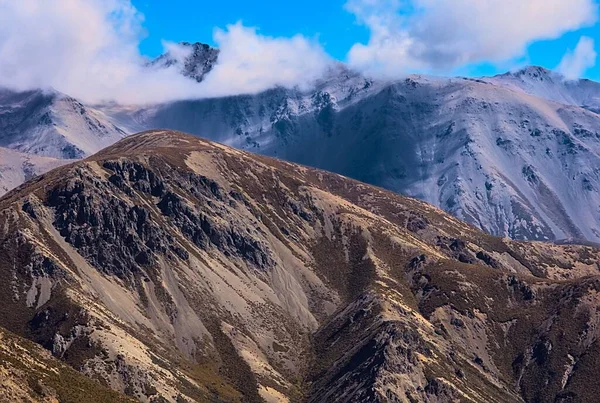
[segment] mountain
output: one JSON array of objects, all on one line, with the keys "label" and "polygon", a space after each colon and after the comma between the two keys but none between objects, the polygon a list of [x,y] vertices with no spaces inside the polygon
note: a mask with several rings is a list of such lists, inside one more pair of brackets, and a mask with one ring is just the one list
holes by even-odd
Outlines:
[{"label": "mountain", "polygon": [[60,166],[73,161],[70,160],[57,159],[21,153],[0,147],[0,195],[1,195],[30,179],[38,175]]},{"label": "mountain", "polygon": [[593,110],[598,104],[598,84],[586,81],[568,83],[547,71],[531,68],[519,73],[486,79],[411,77],[395,82],[380,82],[366,79],[340,65],[330,71],[313,91],[304,92],[279,88],[255,95],[178,102],[154,106],[124,114],[139,127],[163,127],[186,131],[237,147],[332,171],[429,202],[490,233],[519,239],[546,240],[575,239],[600,242],[600,215],[597,207],[600,203],[600,162],[598,158],[600,118]]},{"label": "mountain", "polygon": [[92,154],[124,137],[126,132],[113,124],[108,117],[98,110],[86,105],[71,97],[52,90],[44,91],[40,90],[17,92],[6,89],[0,89],[0,146],[25,153],[41,156],[63,159],[70,159],[81,158]]},{"label": "mountain", "polygon": [[123,129],[115,125],[112,118],[100,111],[64,94],[51,90],[40,90],[17,92],[6,89],[0,89],[0,196],[8,191],[39,174],[94,153],[126,136],[130,128]]},{"label": "mountain", "polygon": [[515,71],[489,78],[480,78],[484,81],[504,86],[519,91],[519,90],[538,97],[563,104],[579,106],[589,109],[595,112],[600,112],[600,83],[585,79],[579,80],[567,80],[560,74],[538,66],[531,66]]},{"label": "mountain", "polygon": [[[398,81],[371,80],[338,63],[310,90],[276,88],[254,95],[244,95],[143,106],[110,104],[84,108],[83,118],[68,126],[40,124],[42,113],[26,113],[28,123],[0,135],[0,146],[63,158],[89,155],[128,133],[155,128],[166,128],[188,132],[236,147],[335,172],[403,194],[422,199],[492,234],[527,240],[600,242],[600,161],[598,157],[600,125],[600,84],[587,80],[568,81],[558,74],[539,67],[529,67],[499,76],[478,78],[440,78],[414,75]],[[200,82],[218,60],[218,50],[203,44],[184,43],[150,63],[149,68],[162,68],[178,65],[183,75]],[[70,105],[54,115],[52,122],[64,121],[63,116],[73,116]],[[45,99],[42,92],[19,96],[25,99]],[[84,125],[92,116],[97,118],[98,125]],[[108,135],[93,127],[113,128]],[[53,95],[52,99],[70,100],[65,96]],[[37,109],[8,107],[10,111]],[[39,135],[50,130],[51,136]]]},{"label": "mountain", "polygon": [[556,401],[591,401],[597,396],[598,329],[599,251],[591,247],[518,242],[490,236],[428,204],[334,174],[246,152],[176,132],[152,131],[131,136],[87,159],[50,171],[0,198],[0,326],[40,344],[64,362],[102,384],[142,401],[298,401],[321,402],[470,400],[483,402]]},{"label": "mountain", "polygon": [[177,45],[177,52],[168,52],[156,58],[149,63],[149,67],[159,69],[168,68],[174,66],[178,68],[181,74],[198,82],[202,81],[205,75],[209,73],[218,60],[219,50],[211,47],[209,45],[197,42],[196,43],[182,42]]}]

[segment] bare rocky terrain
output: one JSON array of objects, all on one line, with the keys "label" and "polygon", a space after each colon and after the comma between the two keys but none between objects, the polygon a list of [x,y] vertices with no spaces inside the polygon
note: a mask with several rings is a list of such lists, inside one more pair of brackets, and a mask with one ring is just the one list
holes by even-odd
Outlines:
[{"label": "bare rocky terrain", "polygon": [[116,402],[135,402],[135,400],[106,387],[76,371],[72,367],[52,356],[49,351],[29,340],[24,339],[0,328],[0,401],[7,402],[78,403],[88,401],[111,403]]},{"label": "bare rocky terrain", "polygon": [[[94,381],[80,387],[89,391],[89,401],[103,401],[93,388],[110,389],[142,402],[284,402],[447,401],[514,402],[593,401],[600,391],[596,371],[599,359],[599,250],[586,246],[527,243],[492,237],[428,204],[334,174],[237,150],[178,132],[152,131],[131,136],[89,158],[49,171],[0,198],[0,324],[3,334],[34,357],[43,356],[47,366],[74,369]],[[0,374],[12,384],[23,384],[22,379],[40,379],[36,368],[4,359]],[[14,391],[26,401],[50,401],[60,388],[44,383]]]}]

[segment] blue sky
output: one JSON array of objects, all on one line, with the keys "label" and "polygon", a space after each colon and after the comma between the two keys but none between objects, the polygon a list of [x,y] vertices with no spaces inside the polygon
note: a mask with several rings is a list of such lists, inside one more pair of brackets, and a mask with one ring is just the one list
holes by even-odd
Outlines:
[{"label": "blue sky", "polygon": [[257,1],[230,0],[216,1],[172,0],[168,2],[162,1],[134,0],[133,5],[146,16],[144,23],[148,36],[141,44],[142,53],[154,57],[162,52],[161,40],[199,42],[215,45],[212,39],[214,27],[223,28],[227,25],[241,21],[245,25],[259,28],[259,32],[264,35],[277,37],[282,36],[289,37],[299,33],[311,38],[317,39],[330,55],[341,60],[345,58],[347,52],[356,41],[368,41],[369,33],[366,28],[355,23],[355,17],[344,10],[345,0],[306,0],[299,2],[267,0]]},{"label": "blue sky", "polygon": [[[339,60],[345,61],[350,50],[355,43],[368,43],[371,31],[364,25],[357,23],[357,17],[345,9],[346,0],[306,0],[302,2],[293,2],[272,0],[252,1],[234,0],[212,1],[177,0],[165,1],[132,0],[133,5],[144,15],[144,26],[147,36],[140,44],[140,49],[143,54],[153,57],[163,52],[162,40],[200,42],[208,43],[214,46],[213,33],[215,27],[224,28],[228,25],[241,21],[246,26],[257,27],[260,34],[275,37],[290,37],[296,34],[301,34],[320,43],[328,54]],[[540,65],[552,69],[558,66],[566,52],[575,48],[582,36],[590,37],[600,44],[600,25],[596,24],[592,26],[573,30],[562,35],[558,39],[544,40],[534,40],[529,43],[525,54],[503,61],[468,63],[458,68],[444,69],[434,72],[442,74],[487,75],[500,73],[512,68],[527,64]],[[596,65],[583,73],[584,77],[600,80],[600,65]],[[537,24],[534,17],[530,23]]]}]

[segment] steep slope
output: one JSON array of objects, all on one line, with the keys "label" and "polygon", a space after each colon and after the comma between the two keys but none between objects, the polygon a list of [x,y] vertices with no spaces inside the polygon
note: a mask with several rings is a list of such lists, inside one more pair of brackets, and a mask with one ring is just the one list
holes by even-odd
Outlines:
[{"label": "steep slope", "polygon": [[[137,111],[131,117],[141,127],[166,127],[187,131],[237,147],[332,171],[429,202],[493,234],[521,239],[546,240],[577,239],[600,242],[600,178],[599,141],[600,115],[576,104],[588,102],[592,106],[598,91],[575,91],[575,85],[552,80],[548,86],[558,91],[567,87],[572,105],[559,103],[529,94],[507,82],[508,78],[495,78],[487,80],[433,78],[414,76],[396,83],[372,82],[352,73],[340,66],[313,91],[305,93],[278,88],[258,95],[194,101],[184,101]],[[573,94],[582,95],[576,101]]]},{"label": "steep slope", "polygon": [[134,402],[135,400],[119,394],[82,375],[54,357],[49,352],[38,345],[15,335],[0,328],[0,401],[7,402],[18,402],[79,403],[83,401],[93,403]]},{"label": "steep slope", "polygon": [[92,154],[124,137],[126,133],[112,123],[109,118],[101,112],[83,104],[75,99],[55,91],[37,91],[17,92],[5,89],[0,89],[0,146],[35,155],[63,159],[70,159],[81,158]]},{"label": "steep slope", "polygon": [[66,164],[73,161],[67,160],[50,158],[27,154],[20,153],[12,150],[0,147],[0,196],[8,191],[18,186],[28,180],[42,173],[44,173],[59,166]]},{"label": "steep slope", "polygon": [[520,243],[488,236],[427,204],[329,173],[247,153],[176,132],[156,131],[134,135],[85,160],[53,171],[0,198],[0,325],[39,343],[83,373],[140,400],[195,401],[430,401],[467,400],[484,402],[586,400],[599,392],[594,372],[600,355],[597,342],[598,251],[589,247]]}]

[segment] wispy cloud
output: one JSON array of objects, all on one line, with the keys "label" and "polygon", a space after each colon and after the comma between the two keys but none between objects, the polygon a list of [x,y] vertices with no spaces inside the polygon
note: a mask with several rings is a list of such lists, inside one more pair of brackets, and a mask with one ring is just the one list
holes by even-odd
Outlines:
[{"label": "wispy cloud", "polygon": [[[0,86],[21,90],[51,87],[89,102],[113,100],[125,103],[153,103],[181,99],[228,95],[261,91],[277,85],[291,87],[308,83],[322,72],[330,60],[318,43],[298,35],[291,38],[273,38],[260,35],[255,28],[246,28],[240,23],[215,31],[215,40],[221,48],[219,63],[204,83],[199,84],[182,76],[175,66],[164,69],[150,69],[145,67],[146,61],[139,53],[138,44],[144,36],[143,17],[128,0],[68,0],[54,1],[32,0],[0,0]],[[165,42],[165,49],[178,58],[185,56],[176,45]]]},{"label": "wispy cloud", "polygon": [[560,63],[557,69],[560,73],[564,75],[567,80],[574,80],[582,77],[585,72],[596,65],[597,55],[598,55],[595,49],[595,43],[592,38],[583,36],[585,37],[581,37],[575,49],[566,53]]},{"label": "wispy cloud", "polygon": [[357,21],[370,29],[371,35],[368,44],[355,44],[347,56],[352,66],[371,73],[394,76],[415,70],[445,70],[481,62],[501,62],[524,55],[528,45],[537,40],[554,39],[565,33],[596,22],[598,12],[595,0],[377,0],[347,0],[346,9],[356,15]]}]

